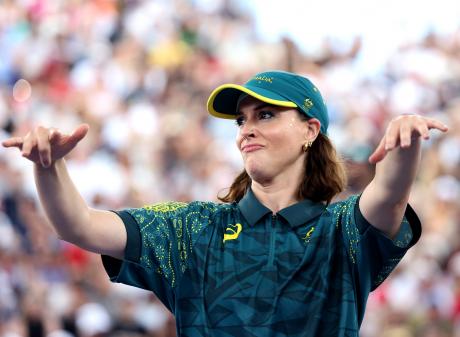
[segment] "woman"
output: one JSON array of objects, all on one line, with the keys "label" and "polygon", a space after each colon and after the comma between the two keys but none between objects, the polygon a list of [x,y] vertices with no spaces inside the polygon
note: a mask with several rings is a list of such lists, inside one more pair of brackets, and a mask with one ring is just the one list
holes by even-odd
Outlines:
[{"label": "woman", "polygon": [[326,107],[317,88],[306,78],[287,72],[273,71],[255,75],[244,86],[229,84],[217,88],[208,99],[208,111],[214,116],[235,119],[239,129],[236,141],[244,162],[244,172],[236,178],[227,195],[221,199],[224,203],[199,202],[183,203],[173,202],[114,212],[91,209],[85,204],[68,175],[63,157],[86,135],[89,126],[81,125],[70,135],[63,135],[57,129],[38,127],[24,137],[11,138],[2,143],[7,147],[18,147],[24,156],[34,162],[37,189],[46,214],[61,238],[102,255],[104,265],[112,281],[121,282],[153,291],[176,316],[178,336],[358,336],[368,294],[386,278],[410,247],[416,243],[421,233],[420,221],[408,203],[410,188],[420,161],[420,138],[429,139],[429,129],[447,130],[446,126],[435,120],[415,115],[400,116],[391,121],[380,143],[368,160],[376,165],[376,176],[360,195],[354,195],[341,202],[331,203],[332,198],[346,187],[344,171],[327,136],[328,119]]}]

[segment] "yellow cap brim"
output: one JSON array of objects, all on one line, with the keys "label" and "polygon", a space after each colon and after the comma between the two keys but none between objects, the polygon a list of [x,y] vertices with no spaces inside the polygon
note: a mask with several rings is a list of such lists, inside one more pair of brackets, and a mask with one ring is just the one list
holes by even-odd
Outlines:
[{"label": "yellow cap brim", "polygon": [[[207,110],[212,115],[219,118],[230,119],[234,119],[236,115],[236,105],[238,98],[241,93],[245,93],[259,100],[269,104],[286,107],[298,107],[294,102],[284,100],[280,95],[262,88],[245,86],[234,84],[225,84],[216,88],[209,97],[207,103]],[[233,103],[231,105],[230,110],[224,111],[224,106],[226,106],[225,101]],[[216,109],[216,105],[222,107]]]}]

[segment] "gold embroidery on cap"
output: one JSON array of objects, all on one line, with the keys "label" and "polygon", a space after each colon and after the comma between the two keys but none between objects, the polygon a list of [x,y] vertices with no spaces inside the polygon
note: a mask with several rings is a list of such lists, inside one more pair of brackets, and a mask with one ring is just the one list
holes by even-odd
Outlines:
[{"label": "gold embroidery on cap", "polygon": [[308,98],[304,100],[303,105],[307,110],[311,109],[313,106],[314,105],[311,99]]}]

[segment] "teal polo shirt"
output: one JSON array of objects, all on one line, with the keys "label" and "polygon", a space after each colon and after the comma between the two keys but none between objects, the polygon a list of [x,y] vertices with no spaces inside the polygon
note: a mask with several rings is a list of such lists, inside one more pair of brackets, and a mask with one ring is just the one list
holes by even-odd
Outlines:
[{"label": "teal polo shirt", "polygon": [[119,260],[103,255],[104,266],[111,280],[153,291],[162,302],[175,316],[178,336],[216,336],[220,337],[241,336],[350,336],[357,337],[369,293],[385,280],[411,246],[417,242],[421,233],[420,221],[411,207],[407,207],[397,238],[391,240],[367,222],[358,208],[359,195],[354,195],[344,200],[327,206],[307,200],[294,204],[274,214],[256,199],[253,191],[249,190],[239,203],[225,204],[206,202],[179,203],[173,202],[116,212],[124,222],[128,236],[124,260]]}]

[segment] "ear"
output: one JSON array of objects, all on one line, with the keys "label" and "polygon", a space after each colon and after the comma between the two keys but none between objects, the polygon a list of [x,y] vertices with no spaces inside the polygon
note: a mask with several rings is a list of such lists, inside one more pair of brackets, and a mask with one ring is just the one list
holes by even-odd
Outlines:
[{"label": "ear", "polygon": [[306,140],[313,141],[315,140],[320,132],[321,124],[319,120],[315,118],[310,118],[306,123],[306,134],[305,136]]}]

